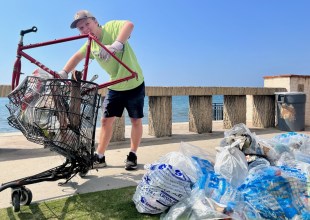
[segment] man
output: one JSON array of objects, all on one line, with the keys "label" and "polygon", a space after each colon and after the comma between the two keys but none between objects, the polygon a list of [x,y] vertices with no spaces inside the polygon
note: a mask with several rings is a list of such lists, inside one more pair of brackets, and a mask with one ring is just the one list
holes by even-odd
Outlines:
[{"label": "man", "polygon": [[[130,151],[125,162],[125,170],[133,170],[137,169],[137,158],[136,153],[140,144],[143,130],[142,125],[143,111],[145,92],[144,79],[142,70],[132,49],[127,41],[134,27],[133,23],[129,21],[119,20],[110,21],[102,26],[98,23],[97,19],[87,10],[82,10],[77,12],[70,27],[78,29],[81,34],[86,34],[91,33],[114,54],[131,69],[138,74],[138,79],[134,78],[124,82],[110,86],[103,102],[102,108],[103,112],[101,120],[101,128],[98,146],[95,156],[94,168],[101,168],[106,166],[105,156],[105,152],[111,139],[113,130],[113,123],[116,117],[121,117],[125,107],[132,123],[131,138],[131,142]],[[91,51],[90,58],[96,60],[99,64],[110,76],[111,80],[119,79],[131,74],[103,49],[97,43],[93,41],[91,47]],[[69,72],[71,72],[86,55],[86,51],[87,41],[68,61],[64,67],[58,74],[63,78],[67,78]]]}]

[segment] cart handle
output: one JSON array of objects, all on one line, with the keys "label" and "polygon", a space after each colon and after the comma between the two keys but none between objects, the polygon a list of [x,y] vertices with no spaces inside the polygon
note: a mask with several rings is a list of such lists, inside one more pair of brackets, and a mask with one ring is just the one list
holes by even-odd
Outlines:
[{"label": "cart handle", "polygon": [[37,32],[37,30],[38,30],[36,26],[34,26],[31,28],[26,30],[22,30],[20,31],[20,35],[23,36],[28,33],[33,32]]}]

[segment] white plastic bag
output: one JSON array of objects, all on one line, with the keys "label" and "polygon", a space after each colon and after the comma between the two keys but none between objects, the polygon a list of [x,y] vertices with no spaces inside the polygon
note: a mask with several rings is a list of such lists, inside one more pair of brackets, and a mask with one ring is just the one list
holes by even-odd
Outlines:
[{"label": "white plastic bag", "polygon": [[240,145],[240,140],[236,141],[231,145],[223,147],[219,153],[217,153],[214,168],[215,172],[222,175],[233,187],[237,187],[242,184],[248,174],[248,166],[247,161],[245,156],[236,146]]},{"label": "white plastic bag", "polygon": [[40,68],[36,68],[38,69],[35,69],[33,73],[32,72],[33,76],[39,77],[45,79],[52,79],[53,77],[53,76],[44,70]]},{"label": "white plastic bag", "polygon": [[148,170],[137,187],[135,193],[132,198],[136,206],[136,209],[141,213],[157,214],[162,212],[183,199],[189,197],[191,191],[191,187],[192,183],[190,179],[183,171],[168,164],[162,163],[164,164],[152,164],[145,168]]},{"label": "white plastic bag", "polygon": [[197,188],[192,191],[192,192],[190,197],[183,200],[176,204],[171,207],[167,213],[163,213],[160,217],[161,220],[176,220],[180,219],[185,220],[210,219],[225,219],[230,217],[222,213],[218,210],[216,210],[217,206],[210,199],[206,197],[203,190]]},{"label": "white plastic bag", "polygon": [[196,167],[191,158],[187,156],[180,152],[170,152],[165,155],[161,156],[156,162],[157,163],[164,163],[169,164],[176,168],[182,168],[182,171],[190,178],[192,182],[196,182],[198,177],[198,172]]}]

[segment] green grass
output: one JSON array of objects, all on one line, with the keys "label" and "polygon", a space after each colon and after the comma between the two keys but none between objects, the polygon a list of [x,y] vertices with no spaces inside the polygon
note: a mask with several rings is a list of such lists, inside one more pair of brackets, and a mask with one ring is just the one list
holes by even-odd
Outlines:
[{"label": "green grass", "polygon": [[73,219],[81,220],[86,219],[136,219],[134,220],[143,219],[159,219],[161,214],[155,215],[140,214],[136,209],[132,199],[136,187],[127,187],[125,188],[117,189],[77,195],[62,199],[49,201],[38,203],[32,203],[28,206],[21,206],[20,212],[13,212],[12,207],[0,209],[0,220],[13,219]]}]

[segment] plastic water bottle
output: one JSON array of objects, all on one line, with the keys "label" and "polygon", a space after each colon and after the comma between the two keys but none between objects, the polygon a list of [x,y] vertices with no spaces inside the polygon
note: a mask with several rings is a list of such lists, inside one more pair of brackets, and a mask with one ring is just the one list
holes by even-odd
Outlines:
[{"label": "plastic water bottle", "polygon": [[300,151],[294,151],[294,153],[293,153],[296,160],[304,162],[310,164],[310,154],[305,153]]},{"label": "plastic water bottle", "polygon": [[227,206],[224,210],[223,213],[229,216],[233,219],[262,219],[262,218],[258,211],[254,208],[249,203],[245,202],[229,202]]},{"label": "plastic water bottle", "polygon": [[240,201],[241,199],[241,195],[239,191],[235,188],[231,186],[229,182],[224,178],[217,174],[213,172],[206,173],[203,177],[205,183],[204,187],[207,198],[208,197],[214,200],[215,202],[225,206],[229,203],[227,202],[236,201]]},{"label": "plastic water bottle", "polygon": [[250,163],[248,167],[249,171],[249,174],[255,173],[259,170],[261,170],[270,166],[270,162],[264,158],[258,158],[254,160],[254,161]]}]

